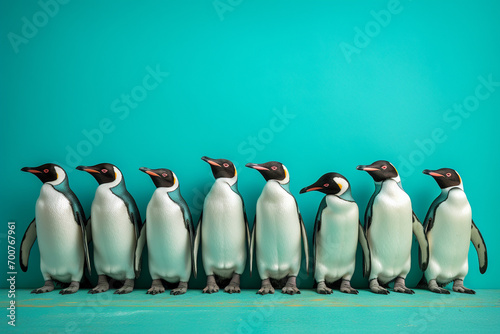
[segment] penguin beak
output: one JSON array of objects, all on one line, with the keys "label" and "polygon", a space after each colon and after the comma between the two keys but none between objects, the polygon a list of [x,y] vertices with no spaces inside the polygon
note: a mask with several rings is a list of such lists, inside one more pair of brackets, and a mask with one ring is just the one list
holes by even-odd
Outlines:
[{"label": "penguin beak", "polygon": [[84,166],[77,166],[76,169],[78,170],[85,171],[89,173],[100,173],[99,171],[91,168],[92,167]]},{"label": "penguin beak", "polygon": [[358,170],[367,171],[367,172],[372,171],[376,171],[380,169],[373,167],[369,165],[359,165],[355,168]]},{"label": "penguin beak", "polygon": [[268,168],[258,164],[251,163],[247,163],[245,166],[249,168],[255,169],[261,171],[269,171],[269,169]]},{"label": "penguin beak", "polygon": [[211,165],[219,167],[222,167],[218,163],[214,161],[215,160],[208,157],[204,156],[201,159],[206,162],[210,164]]},{"label": "penguin beak", "polygon": [[151,176],[154,176],[159,177],[159,175],[151,170],[151,169],[144,167],[142,167],[138,169],[145,173]]},{"label": "penguin beak", "polygon": [[423,174],[429,175],[435,177],[444,177],[444,175],[443,175],[431,170],[425,169],[423,172]]},{"label": "penguin beak", "polygon": [[42,173],[42,172],[34,168],[30,167],[23,167],[20,171],[27,172],[34,174],[38,173]]},{"label": "penguin beak", "polygon": [[312,191],[317,191],[323,189],[323,187],[316,186],[314,183],[313,185],[306,187],[302,189],[301,189],[299,193],[301,194]]}]

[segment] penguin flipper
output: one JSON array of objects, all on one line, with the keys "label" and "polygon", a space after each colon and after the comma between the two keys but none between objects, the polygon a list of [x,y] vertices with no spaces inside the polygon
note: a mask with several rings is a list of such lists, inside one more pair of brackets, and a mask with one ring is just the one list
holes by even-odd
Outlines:
[{"label": "penguin flipper", "polygon": [[250,272],[250,276],[252,276],[253,257],[255,245],[256,223],[256,217],[255,215],[254,221],[251,238],[250,247],[249,253],[251,254],[249,256],[250,260],[249,270]]},{"label": "penguin flipper", "polygon": [[82,241],[84,253],[84,257],[87,268],[89,275],[91,275],[91,270],[90,259],[89,255],[88,244],[86,228],[84,220],[84,216],[83,218],[78,211],[76,214],[78,221],[79,226],[80,224],[82,236]]},{"label": "penguin flipper", "polygon": [[246,229],[246,235],[248,251],[250,251],[251,237],[248,220],[245,208],[243,205],[243,212]]},{"label": "penguin flipper", "polygon": [[187,204],[181,194],[179,188],[175,189],[177,190],[167,193],[171,200],[178,204],[181,210],[183,217],[185,226],[188,231],[190,239],[190,244],[191,260],[193,271],[194,277],[197,278],[197,272],[193,264],[194,264],[194,229],[192,217],[190,210]]},{"label": "penguin flipper", "polygon": [[186,222],[187,227],[188,229],[190,240],[190,247],[191,259],[192,267],[194,278],[197,278],[197,269],[195,265],[194,267],[195,259],[196,261],[194,254],[194,233],[195,233],[193,224],[190,212],[189,214],[189,218]]},{"label": "penguin flipper", "polygon": [[92,241],[92,237],[91,222],[91,218],[90,216],[87,220],[86,225],[86,235],[88,244],[90,244]]},{"label": "penguin flipper", "polygon": [[301,231],[303,242],[304,251],[306,260],[306,271],[308,275],[309,273],[309,248],[306,230],[305,227],[304,222],[300,213],[300,211],[298,214],[301,227]]},{"label": "penguin flipper", "polygon": [[321,227],[321,219],[323,210],[327,207],[326,200],[326,195],[321,202],[316,215],[314,228],[313,233],[313,274],[315,273],[316,259],[316,243],[317,233],[320,231]]},{"label": "penguin flipper", "polygon": [[424,230],[426,235],[430,232],[433,227],[434,223],[434,218],[436,211],[440,204],[448,198],[449,192],[445,193],[441,193],[432,203],[426,215],[424,223]]},{"label": "penguin flipper", "polygon": [[146,221],[145,221],[141,228],[139,237],[137,240],[135,253],[134,264],[134,269],[136,274],[136,278],[138,278],[140,274],[141,270],[141,264],[143,248],[144,248],[146,241]]},{"label": "penguin flipper", "polygon": [[487,251],[485,243],[483,238],[479,230],[475,224],[473,220],[472,219],[471,226],[471,240],[475,248],[478,255],[479,265],[480,269],[480,273],[483,274],[486,272],[488,264]]},{"label": "penguin flipper", "polygon": [[37,237],[36,226],[36,219],[33,219],[26,231],[24,235],[21,243],[20,252],[20,266],[23,272],[26,272],[28,268],[28,263],[30,251]]},{"label": "penguin flipper", "polygon": [[203,210],[200,215],[199,221],[197,227],[195,235],[193,250],[194,264],[193,271],[196,278],[197,270],[197,266],[198,252],[200,243],[201,235],[201,227],[203,214]]},{"label": "penguin flipper", "polygon": [[126,205],[130,220],[133,225],[134,223],[136,238],[136,242],[139,237],[139,234],[142,224],[141,216],[136,203],[134,199],[125,187],[124,183],[120,183],[120,184],[110,189],[117,196],[121,198]]},{"label": "penguin flipper", "polygon": [[424,229],[422,224],[414,212],[412,212],[412,229],[414,233],[419,244],[419,264],[421,271],[425,271],[427,268],[429,257],[429,246]]},{"label": "penguin flipper", "polygon": [[369,274],[371,270],[371,257],[369,245],[367,241],[365,233],[362,226],[360,222],[359,221],[358,236],[358,240],[362,248],[363,254],[363,277],[367,277]]},{"label": "penguin flipper", "polygon": [[142,226],[142,223],[136,221],[140,220],[140,216],[138,216],[132,212],[131,211],[130,216],[131,220],[134,225],[135,231],[135,233],[136,243],[139,237]]},{"label": "penguin flipper", "polygon": [[375,185],[375,190],[371,197],[370,198],[365,212],[365,216],[364,227],[365,235],[368,235],[368,231],[370,227],[372,219],[372,210],[375,198],[379,193],[381,190],[381,185]]},{"label": "penguin flipper", "polygon": [[249,224],[245,207],[243,198],[239,191],[238,192],[237,183],[236,183],[231,186],[231,189],[240,197],[242,205],[243,211],[244,220],[246,229],[246,231],[247,247],[249,250],[251,241],[250,239],[251,237],[250,235]]}]

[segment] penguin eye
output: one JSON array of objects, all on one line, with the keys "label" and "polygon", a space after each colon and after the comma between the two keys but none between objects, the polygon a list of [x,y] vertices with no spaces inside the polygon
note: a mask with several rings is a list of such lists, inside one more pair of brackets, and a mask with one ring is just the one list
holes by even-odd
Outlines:
[{"label": "penguin eye", "polygon": [[162,173],[163,178],[164,177],[167,177],[169,175],[166,173]]},{"label": "penguin eye", "polygon": [[279,168],[276,166],[272,166],[271,169],[275,171],[276,170]]},{"label": "penguin eye", "polygon": [[223,166],[227,168],[228,166],[229,168],[229,164],[227,163],[223,163]]},{"label": "penguin eye", "polygon": [[102,169],[101,172],[105,174],[106,173],[109,171],[106,169]]},{"label": "penguin eye", "polygon": [[447,178],[448,177],[451,177],[451,173],[446,173]]},{"label": "penguin eye", "polygon": [[49,171],[49,169],[44,169],[44,173],[48,173]]},{"label": "penguin eye", "polygon": [[329,187],[329,183],[325,183],[323,186],[323,187],[328,188]]},{"label": "penguin eye", "polygon": [[385,170],[386,168],[387,170],[387,166],[385,165],[381,167],[381,168]]}]

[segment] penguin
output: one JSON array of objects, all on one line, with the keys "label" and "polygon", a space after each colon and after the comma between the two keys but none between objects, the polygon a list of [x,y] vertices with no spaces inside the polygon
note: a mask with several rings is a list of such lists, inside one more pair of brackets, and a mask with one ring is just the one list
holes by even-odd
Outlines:
[{"label": "penguin", "polygon": [[260,277],[262,281],[260,290],[256,293],[263,295],[275,292],[270,279],[280,280],[286,278],[286,284],[282,289],[282,293],[293,295],[301,293],[296,284],[296,278],[301,268],[301,240],[304,247],[307,273],[309,273],[309,261],[307,236],[303,220],[296,201],[289,188],[290,177],[287,169],[282,163],[274,161],[261,164],[247,163],[246,167],[258,170],[267,182],[257,202],[255,219],[252,233],[250,257],[250,274],[252,270],[253,249],[256,249],[256,262]]},{"label": "penguin", "polygon": [[355,269],[356,253],[358,241],[362,247],[364,259],[363,271],[365,276],[370,270],[370,252],[364,232],[359,220],[359,209],[351,194],[350,183],[343,175],[331,172],[323,175],[313,184],[300,190],[300,194],[312,191],[318,191],[326,194],[321,202],[315,219],[313,239],[313,271],[317,286],[317,294],[331,294],[333,290],[326,286],[326,282],[331,283],[341,279],[340,292],[357,295],[359,291],[351,287],[350,281]]},{"label": "penguin", "polygon": [[135,268],[136,272],[140,271],[141,256],[144,245],[148,242],[148,253],[149,271],[153,280],[151,288],[146,292],[153,295],[165,292],[161,279],[171,283],[180,283],[169,294],[174,295],[186,294],[191,271],[193,253],[192,251],[194,230],[190,211],[180,192],[178,177],[170,169],[150,169],[142,166],[138,169],[150,176],[156,188],[147,207],[146,218],[141,230],[137,244],[135,260]]},{"label": "penguin", "polygon": [[95,178],[99,185],[97,189],[91,207],[91,216],[89,220],[94,246],[94,260],[96,271],[99,276],[97,286],[89,291],[90,294],[100,293],[109,290],[109,283],[107,277],[115,280],[124,281],[124,285],[113,293],[118,294],[125,294],[133,291],[135,279],[139,273],[134,271],[134,262],[137,238],[142,224],[139,211],[135,201],[126,188],[124,178],[118,167],[108,163],[103,163],[92,166],[79,166],[75,169],[87,172]]},{"label": "penguin", "polygon": [[231,279],[229,283],[223,290],[228,293],[240,293],[240,277],[245,270],[249,240],[249,227],[243,199],[238,190],[237,184],[238,178],[236,168],[231,161],[224,159],[213,159],[205,156],[200,158],[210,165],[215,181],[204,201],[202,212],[197,226],[194,249],[195,258],[194,263],[195,273],[197,268],[196,257],[201,244],[203,265],[207,276],[207,283],[202,293],[215,293],[220,290],[215,278]]},{"label": "penguin", "polygon": [[426,235],[429,243],[429,263],[424,275],[430,291],[438,293],[450,294],[449,290],[442,288],[453,280],[453,291],[461,293],[475,294],[475,291],[464,287],[463,281],[468,272],[468,253],[471,240],[478,254],[480,274],[486,273],[488,263],[486,245],[479,230],[472,219],[471,208],[464,190],[462,180],[457,171],[449,168],[442,168],[437,170],[423,170],[424,174],[432,176],[441,189],[441,193],[433,202],[428,211],[424,222]]},{"label": "penguin", "polygon": [[380,285],[385,285],[394,280],[394,292],[413,294],[415,292],[405,286],[405,279],[411,267],[411,255],[412,233],[415,234],[420,247],[420,269],[425,272],[428,261],[428,251],[429,247],[424,233],[423,226],[413,211],[410,198],[402,187],[400,177],[396,169],[389,161],[379,160],[370,165],[359,165],[356,169],[368,172],[375,182],[375,190],[369,201],[365,214],[365,231],[370,249],[370,288],[372,292],[380,294],[389,294],[388,290]]},{"label": "penguin", "polygon": [[60,294],[72,294],[78,291],[83,274],[85,262],[89,273],[91,272],[86,232],[86,218],[80,202],[69,186],[67,174],[61,166],[49,163],[36,167],[25,167],[20,170],[31,173],[39,178],[43,184],[38,198],[36,202],[35,217],[28,227],[21,242],[20,253],[20,264],[22,271],[27,272],[30,251],[37,237],[40,254],[40,267],[45,283],[43,287],[33,290],[32,293],[38,294],[54,291],[54,280],[63,283],[70,283],[67,288],[60,290]]}]

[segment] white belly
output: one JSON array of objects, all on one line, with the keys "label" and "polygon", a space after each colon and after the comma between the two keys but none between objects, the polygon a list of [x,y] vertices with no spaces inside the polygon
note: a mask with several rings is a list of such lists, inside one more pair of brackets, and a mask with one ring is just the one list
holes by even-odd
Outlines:
[{"label": "white belly", "polygon": [[358,240],[359,211],[356,203],[343,200],[336,196],[330,195],[326,197],[327,207],[323,210],[321,227],[316,236],[316,260],[315,279],[319,282],[324,280],[332,282],[342,278],[350,280],[354,272],[355,266],[356,252]]},{"label": "white belly", "polygon": [[239,195],[234,192],[224,180],[217,179],[205,199],[203,213],[201,241],[202,256],[204,268],[207,275],[217,274],[223,277],[231,277],[232,273],[242,274],[245,268],[247,253],[246,228],[243,213],[242,201]]},{"label": "white belly", "polygon": [[257,202],[256,219],[257,217],[256,242],[256,258],[257,266],[262,280],[269,277],[276,279],[280,279],[288,275],[292,276],[296,276],[300,270],[301,258],[301,230],[296,202],[292,196],[288,193],[275,181],[268,181],[265,186]]},{"label": "white belly", "polygon": [[147,226],[146,231],[147,235],[149,270],[153,279],[158,279],[162,278],[171,283],[180,281],[187,282],[191,274],[191,244],[189,232],[185,226],[183,214],[178,204],[171,200],[167,192],[161,188],[157,188],[152,197],[148,205],[146,215]]},{"label": "white belly", "polygon": [[435,214],[433,226],[427,235],[430,253],[429,264],[426,274],[427,279],[437,279],[438,282],[446,283],[457,278],[463,279],[466,275],[468,271],[468,253],[470,244],[472,215],[470,205],[464,192],[460,189],[454,189],[450,191],[447,200],[440,204],[437,209]]},{"label": "white belly", "polygon": [[91,220],[92,236],[94,247],[94,259],[96,270],[99,275],[107,275],[117,280],[134,279],[135,275],[133,266],[136,243],[134,224],[130,220],[127,209],[123,201],[115,195],[103,184],[98,187],[96,193],[91,209]]},{"label": "white belly", "polygon": [[369,278],[377,277],[383,282],[389,281],[398,276],[406,277],[410,269],[411,263],[412,225],[412,210],[411,201],[408,195],[400,188],[396,182],[392,180],[388,180],[383,183],[381,190],[374,200],[372,212],[372,220],[367,236],[371,252],[371,263],[372,271]]},{"label": "white belly", "polygon": [[81,227],[76,223],[70,202],[63,194],[57,191],[50,184],[44,184],[42,188],[36,204],[36,226],[37,236],[40,253],[40,266],[44,279],[52,278],[66,283],[72,281],[80,281],[83,274],[84,255],[81,231]]}]

